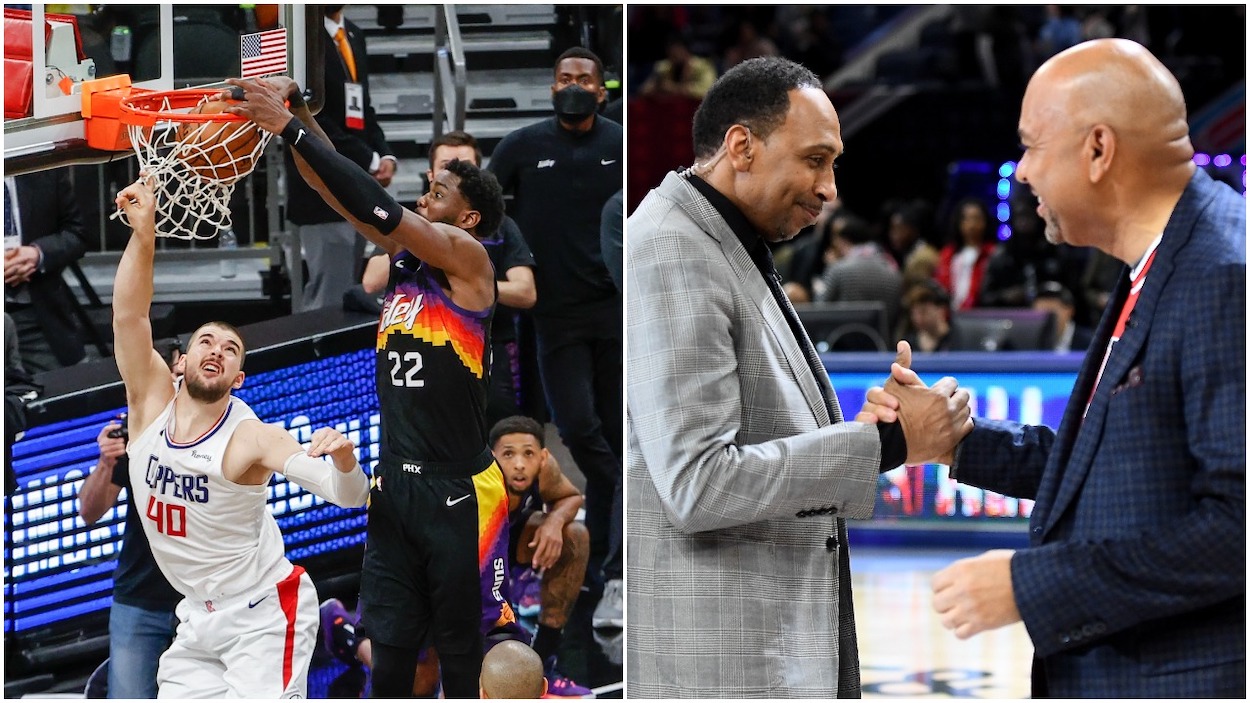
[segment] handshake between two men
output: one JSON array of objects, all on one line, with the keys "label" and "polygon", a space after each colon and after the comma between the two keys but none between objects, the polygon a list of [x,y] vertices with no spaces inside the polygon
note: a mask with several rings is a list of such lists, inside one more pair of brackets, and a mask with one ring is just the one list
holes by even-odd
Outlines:
[{"label": "handshake between two men", "polygon": [[[952,465],[956,447],[973,429],[969,392],[959,387],[954,377],[944,377],[928,388],[911,368],[911,349],[907,342],[900,341],[890,375],[883,387],[871,388],[855,421],[873,424],[899,421],[907,446],[906,464],[936,462]],[[1013,550],[992,550],[979,556],[960,560],[935,574],[933,581],[934,605],[943,625],[962,640],[979,633],[1012,624],[1021,619],[1013,594],[1010,566]]]},{"label": "handshake between two men", "polygon": [[908,342],[900,341],[895,362],[891,365],[891,374],[883,386],[869,389],[864,406],[854,419],[868,424],[899,422],[907,446],[906,463],[911,465],[932,462],[952,464],[957,444],[973,430],[969,391],[958,387],[957,381],[951,377],[944,377],[930,387],[926,387],[915,372],[911,370],[911,350]]}]

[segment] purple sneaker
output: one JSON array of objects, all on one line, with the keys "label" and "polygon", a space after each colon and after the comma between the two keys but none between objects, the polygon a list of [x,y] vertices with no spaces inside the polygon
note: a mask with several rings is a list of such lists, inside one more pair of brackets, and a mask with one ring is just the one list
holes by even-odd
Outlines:
[{"label": "purple sneaker", "polygon": [[547,691],[541,698],[548,699],[571,698],[596,698],[594,692],[587,688],[578,684],[558,671],[556,667],[556,657],[552,656],[547,660],[544,673],[547,683]]},{"label": "purple sneaker", "polygon": [[525,568],[514,580],[512,586],[512,592],[516,600],[514,610],[519,617],[528,618],[536,617],[541,612],[541,579],[538,574],[529,568]]},{"label": "purple sneaker", "polygon": [[320,608],[321,628],[323,638],[322,642],[325,649],[336,658],[349,665],[359,665],[356,655],[358,640],[355,630],[356,618],[343,605],[340,600],[332,598],[323,602]]}]

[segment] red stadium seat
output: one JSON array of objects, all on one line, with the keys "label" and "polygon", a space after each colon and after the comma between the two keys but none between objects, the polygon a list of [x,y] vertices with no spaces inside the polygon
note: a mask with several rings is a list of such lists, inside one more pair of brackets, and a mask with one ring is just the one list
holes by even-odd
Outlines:
[{"label": "red stadium seat", "polygon": [[[5,119],[32,116],[33,84],[33,34],[31,29],[32,11],[5,7],[4,11],[5,105]],[[82,46],[76,17],[68,14],[45,13],[44,30],[45,47],[52,37],[52,21],[68,23],[73,26],[77,55],[80,62],[86,59]]]}]

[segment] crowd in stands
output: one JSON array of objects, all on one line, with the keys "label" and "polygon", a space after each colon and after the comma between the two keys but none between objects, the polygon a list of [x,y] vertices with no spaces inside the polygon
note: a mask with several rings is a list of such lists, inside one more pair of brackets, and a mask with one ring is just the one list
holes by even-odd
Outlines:
[{"label": "crowd in stands", "polygon": [[[1120,270],[1119,263],[1096,251],[1049,244],[1028,188],[1015,188],[1010,201],[1009,237],[1002,239],[992,185],[979,197],[965,197],[948,183],[949,192],[908,193],[906,198],[877,200],[828,203],[818,223],[773,251],[788,294],[795,305],[879,300],[887,308],[886,345],[908,338],[916,349],[931,351],[952,348],[951,317],[970,310],[1039,308],[1054,313],[1054,348],[1080,351],[1101,314]],[[630,122],[630,210],[665,171],[687,167],[692,156],[684,152],[690,117],[716,76],[750,57],[780,55],[801,62],[826,79],[906,19],[918,6],[846,6],[824,5],[763,7],[701,6],[632,6],[628,9]],[[916,52],[939,44],[950,58],[950,81],[984,86],[1015,114],[1027,78],[1045,59],[1081,41],[1114,36],[1132,39],[1152,49],[1176,75],[1198,107],[1243,75],[1244,39],[1233,36],[1244,23],[1244,8],[1040,5],[1036,6],[955,6],[923,29]],[[910,158],[950,163],[968,155],[929,151]],[[876,75],[869,83],[888,80]]]},{"label": "crowd in stands", "polygon": [[695,6],[631,6],[628,11],[630,54],[627,87],[631,94],[648,93],[648,80],[652,74],[662,70],[673,41],[680,42],[695,59],[708,62],[717,75],[750,58],[781,55],[799,61],[821,76],[830,75],[843,65],[846,52],[887,21],[906,10],[908,6],[732,6],[699,5]]},{"label": "crowd in stands", "polygon": [[907,339],[917,351],[950,351],[950,315],[957,311],[997,308],[1048,310],[1055,315],[1055,350],[1083,351],[1092,326],[1096,324],[1115,278],[1099,270],[1108,266],[1104,258],[1090,256],[1087,250],[1047,243],[1032,195],[1020,188],[1011,202],[1012,237],[999,241],[986,202],[975,197],[964,197],[953,207],[945,228],[939,228],[931,205],[922,200],[889,200],[878,213],[865,217],[838,201],[828,204],[821,221],[776,248],[775,255],[788,297],[797,305],[828,302],[880,302],[885,306],[891,339],[885,340],[891,349],[895,340]]}]

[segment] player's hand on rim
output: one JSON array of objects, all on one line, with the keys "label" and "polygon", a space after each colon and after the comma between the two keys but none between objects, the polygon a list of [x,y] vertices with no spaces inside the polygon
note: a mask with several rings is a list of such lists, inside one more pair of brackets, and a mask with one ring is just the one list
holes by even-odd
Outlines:
[{"label": "player's hand on rim", "polygon": [[255,122],[261,129],[279,135],[293,117],[286,103],[287,92],[298,87],[294,81],[283,76],[285,82],[261,79],[227,79],[227,83],[237,89],[224,90],[218,95],[219,99],[229,100],[233,103],[224,110],[229,113],[242,116]]}]

